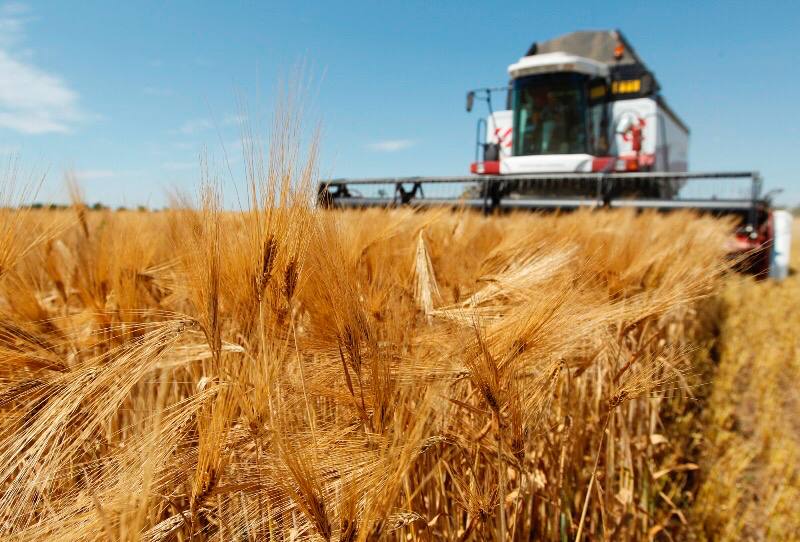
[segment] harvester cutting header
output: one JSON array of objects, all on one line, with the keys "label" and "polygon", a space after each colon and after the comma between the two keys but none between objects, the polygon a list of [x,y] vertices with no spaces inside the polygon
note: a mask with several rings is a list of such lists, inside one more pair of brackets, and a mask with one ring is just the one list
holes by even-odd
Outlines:
[{"label": "harvester cutting header", "polygon": [[[580,31],[532,45],[524,56],[508,67],[509,86],[477,89],[467,92],[467,111],[473,110],[476,100],[486,102],[488,116],[478,121],[474,162],[470,166],[471,176],[325,180],[319,187],[319,203],[330,206],[445,205],[473,207],[489,212],[506,209],[567,210],[583,207],[626,207],[666,210],[685,208],[740,217],[734,243],[736,252],[752,252],[751,266],[760,274],[788,259],[788,254],[776,253],[772,242],[777,238],[788,247],[789,214],[772,210],[769,198],[761,194],[762,182],[758,172],[688,173],[688,127],[666,103],[655,75],[619,31]],[[500,93],[506,106],[497,111],[493,103]]]}]

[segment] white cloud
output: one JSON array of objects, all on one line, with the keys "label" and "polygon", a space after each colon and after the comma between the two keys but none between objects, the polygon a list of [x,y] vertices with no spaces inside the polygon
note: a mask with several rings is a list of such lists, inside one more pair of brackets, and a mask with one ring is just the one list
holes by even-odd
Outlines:
[{"label": "white cloud", "polygon": [[169,171],[184,171],[196,169],[198,166],[198,162],[169,162],[162,164],[162,169]]},{"label": "white cloud", "polygon": [[374,151],[383,152],[395,152],[407,149],[415,145],[416,141],[405,139],[400,139],[398,140],[383,140],[367,144],[368,148]]},{"label": "white cloud", "polygon": [[[210,119],[206,118],[191,119],[185,122],[178,128],[170,132],[174,134],[189,135],[194,135],[200,132],[210,129],[216,125],[220,125],[219,121],[214,122]],[[220,124],[226,126],[235,125],[240,125],[247,121],[248,116],[237,114],[231,114],[223,117]]]},{"label": "white cloud", "polygon": [[0,83],[0,126],[26,134],[63,133],[70,132],[74,125],[86,119],[86,114],[79,108],[79,95],[57,76],[46,72],[30,63],[30,54],[26,51],[14,51],[14,47],[24,38],[24,24],[29,20],[23,16],[28,12],[23,4],[5,4],[0,9]]},{"label": "white cloud", "polygon": [[135,178],[141,175],[141,171],[131,170],[94,169],[80,169],[72,172],[76,179],[80,181],[98,181],[114,179],[118,180]]},{"label": "white cloud", "polygon": [[143,93],[147,95],[165,97],[174,95],[174,91],[172,89],[152,86],[147,86],[143,88]]},{"label": "white cloud", "polygon": [[248,120],[248,116],[241,114],[232,114],[224,117],[223,124],[228,125],[240,125],[244,123]]},{"label": "white cloud", "polygon": [[235,164],[241,161],[245,153],[250,154],[253,144],[252,140],[248,138],[240,139],[230,140],[222,142],[214,148],[212,150],[216,157],[228,164]]},{"label": "white cloud", "polygon": [[193,142],[187,142],[181,141],[183,142],[176,142],[172,144],[176,149],[183,150],[190,150],[195,151],[200,149],[201,145],[197,143]]},{"label": "white cloud", "polygon": [[11,1],[13,2],[8,2],[2,6],[2,12],[11,15],[20,15],[25,14],[29,12],[29,8],[25,3],[19,2]]},{"label": "white cloud", "polygon": [[0,47],[7,48],[17,44],[22,40],[24,33],[24,24],[30,19],[27,15],[29,10],[26,5],[20,3],[13,2],[0,5]]},{"label": "white cloud", "polygon": [[212,127],[212,124],[210,120],[201,118],[202,119],[194,119],[187,121],[180,127],[173,133],[178,133],[186,135],[192,135]]},{"label": "white cloud", "polygon": [[112,178],[118,176],[118,173],[112,170],[95,169],[97,170],[78,170],[74,172],[74,176],[79,180],[83,180],[87,181],[107,179]]}]

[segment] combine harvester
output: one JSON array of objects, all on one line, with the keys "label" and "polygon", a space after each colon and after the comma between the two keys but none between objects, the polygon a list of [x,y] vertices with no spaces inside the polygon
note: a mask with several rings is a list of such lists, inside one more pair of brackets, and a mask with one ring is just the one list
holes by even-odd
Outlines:
[{"label": "combine harvester", "polygon": [[[318,196],[319,205],[341,207],[443,205],[474,208],[489,213],[510,210],[572,210],[580,208],[631,208],[664,211],[684,209],[738,217],[739,224],[730,248],[733,255],[748,255],[745,267],[759,276],[784,277],[787,271],[792,219],[788,212],[773,210],[769,195],[762,195],[762,179],[756,171],[688,173],[688,128],[666,103],[654,75],[619,31],[581,31],[532,45],[524,57],[507,68],[511,81],[508,87],[478,89],[467,93],[467,111],[471,111],[476,99],[485,101],[490,115],[478,121],[475,160],[470,166],[472,176],[353,179],[331,179],[320,184]],[[493,109],[494,94],[505,93],[506,107],[502,111]]]}]

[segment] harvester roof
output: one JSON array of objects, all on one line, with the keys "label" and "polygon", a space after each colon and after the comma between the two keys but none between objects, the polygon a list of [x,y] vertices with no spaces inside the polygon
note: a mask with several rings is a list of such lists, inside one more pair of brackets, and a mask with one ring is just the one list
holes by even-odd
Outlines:
[{"label": "harvester roof", "polygon": [[[660,88],[653,75],[630,44],[619,30],[603,30],[599,31],[578,31],[566,34],[546,41],[534,42],[528,50],[526,56],[560,52],[594,60],[608,65],[613,75],[615,72],[621,75],[626,75],[640,73],[649,73],[653,78],[656,90]],[[622,47],[622,55],[618,58],[618,46]]]}]

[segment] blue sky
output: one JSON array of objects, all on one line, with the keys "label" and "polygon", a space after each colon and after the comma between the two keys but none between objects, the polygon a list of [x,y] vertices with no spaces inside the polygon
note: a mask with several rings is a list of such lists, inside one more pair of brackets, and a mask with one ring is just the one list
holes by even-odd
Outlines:
[{"label": "blue sky", "polygon": [[[476,114],[464,113],[464,92],[471,88],[506,84],[506,67],[524,53],[531,42],[579,29],[620,28],[657,75],[667,100],[691,128],[690,169],[760,169],[769,188],[784,187],[783,203],[800,204],[800,178],[796,165],[800,151],[800,3],[740,2],[445,2],[171,2],[31,1],[0,4],[0,161],[17,154],[25,171],[48,171],[40,199],[64,200],[63,171],[75,170],[88,200],[114,205],[164,205],[170,187],[192,190],[198,183],[198,155],[204,145],[217,157],[226,149],[238,178],[241,102],[246,104],[248,122],[265,134],[276,91],[300,62],[314,81],[309,118],[322,121],[322,171],[335,177],[466,174],[473,154]],[[226,180],[228,195],[241,179]]]}]

